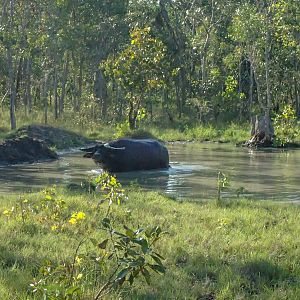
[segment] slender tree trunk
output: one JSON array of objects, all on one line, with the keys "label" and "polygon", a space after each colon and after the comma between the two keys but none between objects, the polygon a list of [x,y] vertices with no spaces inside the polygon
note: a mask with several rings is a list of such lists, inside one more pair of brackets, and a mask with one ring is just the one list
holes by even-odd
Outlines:
[{"label": "slender tree trunk", "polygon": [[115,83],[116,95],[116,106],[118,109],[118,120],[122,120],[123,114],[124,100],[121,88],[120,87],[117,83]]},{"label": "slender tree trunk", "polygon": [[294,83],[295,97],[295,101],[296,113],[298,117],[300,116],[300,112],[299,97],[298,83],[297,82],[296,77],[294,77]]},{"label": "slender tree trunk", "polygon": [[250,62],[250,81],[249,94],[248,105],[250,120],[251,118],[252,108],[253,100],[253,96],[254,80],[254,76],[253,71],[252,62]]},{"label": "slender tree trunk", "polygon": [[95,74],[94,91],[95,97],[100,104],[101,106],[101,115],[104,120],[107,116],[107,104],[108,99],[107,88],[107,84],[105,78],[101,69],[98,69]]},{"label": "slender tree trunk", "polygon": [[16,89],[15,87],[16,93],[16,101],[15,106],[17,110],[17,98],[19,102],[20,98],[20,87],[22,79],[22,73],[23,59],[24,58],[20,57],[18,65],[18,68],[16,78]]},{"label": "slender tree trunk", "polygon": [[178,80],[177,83],[175,87],[176,99],[178,114],[178,118],[180,119],[182,115],[181,99],[180,96],[180,87],[179,89],[180,83],[180,79],[178,76]]},{"label": "slender tree trunk", "polygon": [[77,107],[78,105],[77,109],[78,111],[80,110],[82,94],[83,80],[83,70],[84,58],[82,57],[81,56],[80,63],[79,75],[78,82],[78,92]]},{"label": "slender tree trunk", "polygon": [[44,123],[47,124],[48,122],[48,75],[47,73],[44,77],[44,78],[41,89],[42,89],[42,97],[44,104]]},{"label": "slender tree trunk", "polygon": [[[242,71],[243,57],[240,58],[239,67],[238,84],[238,93],[241,94],[242,92]],[[241,123],[243,119],[244,106],[244,102],[243,100],[239,101],[241,102],[239,108],[239,119]]]},{"label": "slender tree trunk", "polygon": [[266,40],[265,57],[265,69],[266,89],[266,99],[265,118],[266,123],[265,126],[266,126],[265,129],[266,139],[271,140],[272,138],[270,130],[270,121],[271,99],[270,87],[269,76],[269,54],[270,50],[269,48],[270,38],[268,30],[267,32]]},{"label": "slender tree trunk", "polygon": [[62,79],[61,94],[59,100],[59,114],[60,116],[63,114],[64,110],[64,106],[66,90],[66,86],[69,69],[69,56],[70,55],[66,54]]},{"label": "slender tree trunk", "polygon": [[55,65],[54,70],[54,79],[53,83],[54,97],[54,116],[55,120],[57,120],[59,115],[58,106],[58,90],[57,69]]},{"label": "slender tree trunk", "polygon": [[30,114],[32,111],[32,103],[31,86],[31,60],[29,57],[26,61],[26,74],[25,91],[25,97],[24,101],[25,103],[25,109],[27,113],[27,109]]},{"label": "slender tree trunk", "polygon": [[[11,130],[16,129],[15,104],[16,100],[16,94],[15,85],[13,57],[13,52],[10,40],[7,47],[7,59],[9,78],[10,101],[10,116]],[[9,12],[8,25],[9,31],[12,35],[13,29],[14,7],[14,0],[10,0],[9,2],[10,6]]]},{"label": "slender tree trunk", "polygon": [[12,54],[12,49],[10,45],[9,45],[7,49],[8,68],[9,78],[10,99],[10,118],[11,128],[12,130],[16,129],[16,125],[15,108],[16,93],[15,89],[14,78],[14,70]]},{"label": "slender tree trunk", "polygon": [[169,120],[172,124],[174,122],[174,118],[171,112],[170,113],[169,104],[169,94],[167,89],[165,88],[163,91],[163,104],[162,102],[163,108],[167,114]]}]

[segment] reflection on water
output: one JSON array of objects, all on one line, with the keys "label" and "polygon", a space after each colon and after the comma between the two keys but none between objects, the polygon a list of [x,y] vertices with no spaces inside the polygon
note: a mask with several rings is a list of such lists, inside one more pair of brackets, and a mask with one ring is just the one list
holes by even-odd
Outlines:
[{"label": "reflection on water", "polygon": [[[300,150],[283,151],[277,150],[259,151],[237,148],[231,145],[215,144],[198,144],[190,143],[168,145],[172,169],[166,170],[160,170],[133,172],[118,174],[118,178],[125,186],[133,183],[141,186],[146,189],[163,191],[168,194],[181,198],[206,199],[216,197],[216,182],[217,174],[220,170],[229,176],[232,188],[223,195],[227,196],[233,196],[237,188],[244,187],[247,191],[247,196],[264,199],[271,199],[285,201],[300,201],[300,174],[298,167],[300,160]],[[83,158],[81,153],[65,154],[59,161],[28,165],[24,165],[5,167],[0,167],[0,193],[21,192],[39,189],[45,185],[76,182],[86,179],[90,175],[94,175],[100,172],[92,160]]]}]

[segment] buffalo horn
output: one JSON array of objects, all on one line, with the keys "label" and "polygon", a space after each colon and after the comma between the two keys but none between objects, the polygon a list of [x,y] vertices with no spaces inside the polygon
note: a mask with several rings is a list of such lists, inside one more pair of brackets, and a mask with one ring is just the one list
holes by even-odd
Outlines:
[{"label": "buffalo horn", "polygon": [[93,147],[84,148],[80,148],[81,151],[88,152],[94,152],[95,151],[97,146],[91,146]]},{"label": "buffalo horn", "polygon": [[106,143],[105,145],[104,143],[104,147],[108,149],[117,150],[125,150],[125,147],[113,147],[108,144],[110,143]]}]

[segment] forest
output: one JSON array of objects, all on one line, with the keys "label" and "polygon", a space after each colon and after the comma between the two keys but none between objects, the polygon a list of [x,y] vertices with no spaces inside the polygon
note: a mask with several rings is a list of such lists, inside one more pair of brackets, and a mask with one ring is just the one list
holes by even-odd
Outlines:
[{"label": "forest", "polygon": [[300,224],[300,172],[300,0],[0,0],[0,299],[11,300],[187,299],[208,300],[300,299]]},{"label": "forest", "polygon": [[2,113],[9,111],[10,127],[14,130],[18,123],[18,115],[28,116],[37,110],[46,124],[49,119],[69,118],[81,125],[92,121],[114,124],[127,122],[132,130],[144,119],[171,124],[177,120],[189,123],[212,123],[249,122],[252,115],[264,115],[273,117],[287,105],[291,106],[299,117],[300,112],[299,67],[300,54],[299,33],[300,4],[298,0],[230,1],[201,0],[187,1],[183,0],[173,1],[169,0],[153,1],[98,0],[78,1],[65,0],[49,1],[13,1],[2,0],[0,6],[1,15],[0,24],[0,94]]}]

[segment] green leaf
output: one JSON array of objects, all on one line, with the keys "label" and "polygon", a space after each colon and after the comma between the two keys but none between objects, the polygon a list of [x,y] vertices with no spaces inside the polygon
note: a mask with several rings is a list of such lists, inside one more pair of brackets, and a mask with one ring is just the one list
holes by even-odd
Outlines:
[{"label": "green leaf", "polygon": [[138,238],[140,239],[133,239],[132,241],[135,243],[140,245],[142,249],[142,251],[144,254],[148,253],[149,249],[149,246],[147,240],[143,238]]},{"label": "green leaf", "polygon": [[121,280],[122,278],[126,277],[126,276],[129,272],[130,271],[129,268],[126,268],[122,270],[118,273],[117,278],[117,280]]},{"label": "green leaf", "polygon": [[129,228],[125,225],[124,226],[124,227],[126,231],[125,233],[127,237],[130,237],[128,238],[132,239],[136,236],[135,235],[134,231]]},{"label": "green leaf", "polygon": [[135,277],[134,278],[133,273],[131,273],[129,279],[128,280],[131,286],[133,284]]},{"label": "green leaf", "polygon": [[150,285],[150,275],[149,271],[145,268],[142,268],[141,273],[142,271],[142,274],[144,277],[148,285]]},{"label": "green leaf", "polygon": [[105,228],[110,228],[110,219],[108,218],[104,218],[101,222],[102,226]]},{"label": "green leaf", "polygon": [[151,255],[151,256],[156,263],[162,266],[164,264],[162,263],[160,258],[154,255]]},{"label": "green leaf", "polygon": [[80,290],[80,287],[76,286],[68,288],[65,292],[66,295],[72,295],[79,290]]},{"label": "green leaf", "polygon": [[106,249],[107,245],[109,240],[107,239],[105,239],[105,240],[98,244],[98,247],[101,249]]},{"label": "green leaf", "polygon": [[149,265],[150,268],[156,272],[160,274],[164,274],[166,270],[164,266],[160,265]]},{"label": "green leaf", "polygon": [[163,260],[165,260],[165,258],[158,253],[153,251],[153,255],[154,254],[158,257]]}]

